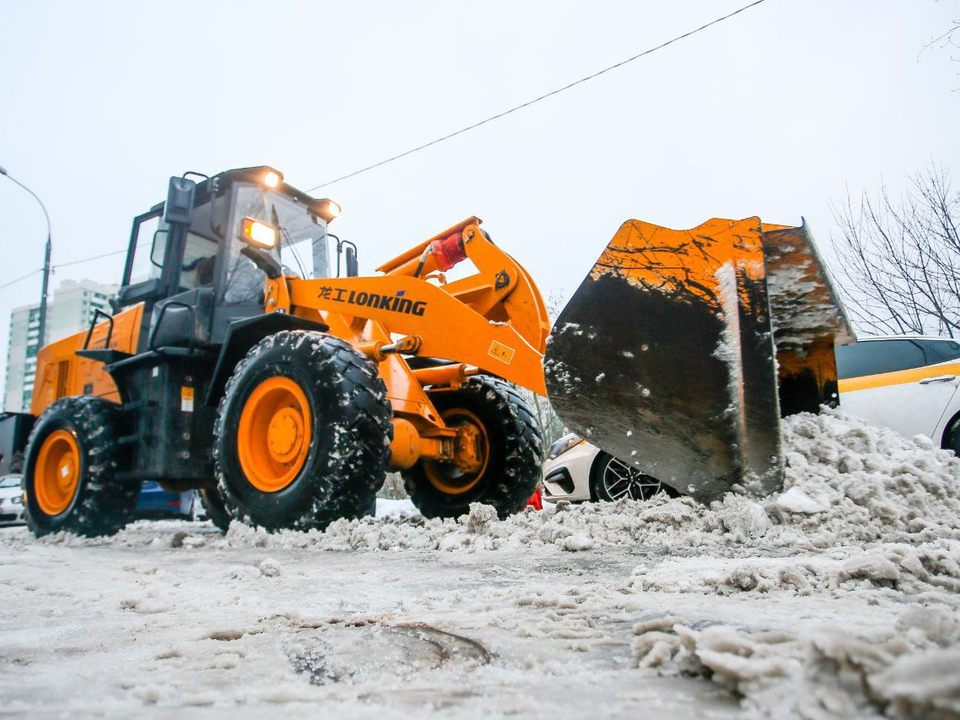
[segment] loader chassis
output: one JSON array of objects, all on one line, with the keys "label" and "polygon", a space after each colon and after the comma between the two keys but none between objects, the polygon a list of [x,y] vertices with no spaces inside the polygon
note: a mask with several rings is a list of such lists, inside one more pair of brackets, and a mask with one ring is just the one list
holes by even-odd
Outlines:
[{"label": "loader chassis", "polygon": [[[185,178],[172,178],[167,201],[136,218],[115,314],[94,324],[89,330],[41,349],[31,415],[38,418],[26,454],[27,515],[35,532],[69,529],[88,534],[117,530],[117,522],[84,524],[54,503],[38,506],[37,472],[49,471],[46,496],[74,493],[74,505],[87,503],[93,458],[80,426],[98,416],[114,435],[109,457],[111,482],[133,487],[152,479],[172,490],[200,489],[219,493],[233,517],[274,529],[320,527],[338,516],[355,516],[367,508],[388,466],[406,472],[433,513],[457,515],[473,500],[488,498],[503,514],[521,509],[539,477],[540,437],[523,402],[503,381],[545,393],[542,360],[549,324],[540,294],[524,269],[490,241],[473,217],[422,243],[380,267],[381,277],[333,277],[325,265],[329,201],[311,198],[282,182],[275,188],[264,186],[270,167],[225,172],[196,184]],[[284,266],[299,251],[320,258],[319,277],[301,278]],[[242,242],[252,220],[277,232],[273,248]],[[448,284],[443,271],[469,256],[478,272]],[[523,448],[491,446],[502,421],[518,426],[508,433]],[[475,399],[479,390],[497,401],[495,411]],[[501,498],[494,489],[505,481],[514,489]],[[79,439],[76,448],[55,440],[66,435]],[[498,460],[511,454],[520,458],[517,468]],[[458,410],[460,400],[476,410],[469,417]],[[501,477],[485,477],[486,467],[494,467]],[[72,396],[85,402],[65,405]]]}]

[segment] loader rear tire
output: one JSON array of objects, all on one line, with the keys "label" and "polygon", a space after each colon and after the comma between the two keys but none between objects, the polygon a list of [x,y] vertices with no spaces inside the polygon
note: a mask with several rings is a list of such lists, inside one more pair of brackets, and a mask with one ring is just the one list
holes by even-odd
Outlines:
[{"label": "loader rear tire", "polygon": [[467,513],[471,503],[481,503],[493,506],[501,518],[523,510],[541,478],[542,437],[533,412],[515,389],[503,381],[487,376],[469,378],[460,390],[432,392],[430,396],[447,425],[470,423],[478,428],[486,446],[484,467],[476,473],[464,473],[451,463],[422,461],[402,473],[408,495],[425,517],[458,517]]},{"label": "loader rear tire", "polygon": [[133,519],[140,488],[139,483],[124,483],[115,478],[119,462],[119,409],[116,404],[96,397],[72,397],[59,400],[50,405],[39,418],[28,440],[23,481],[26,524],[36,536],[57,532],[68,532],[90,537],[113,535]]},{"label": "loader rear tire", "polygon": [[320,332],[284,331],[266,338],[252,348],[237,366],[226,387],[215,426],[214,457],[219,490],[229,516],[270,531],[322,529],[338,518],[360,518],[369,509],[385,479],[392,429],[392,412],[378,368],[344,341]]},{"label": "loader rear tire", "polygon": [[198,491],[199,500],[209,521],[224,534],[228,531],[232,519],[225,506],[218,488],[205,488]]}]

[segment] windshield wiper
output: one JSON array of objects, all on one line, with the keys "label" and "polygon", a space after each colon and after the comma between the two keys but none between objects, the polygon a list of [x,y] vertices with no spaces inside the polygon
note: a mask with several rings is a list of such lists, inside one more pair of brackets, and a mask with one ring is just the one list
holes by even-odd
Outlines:
[{"label": "windshield wiper", "polygon": [[[291,251],[300,271],[300,276],[303,280],[307,278],[303,265],[295,248],[291,240],[289,232],[281,225],[279,219],[275,204],[271,204],[271,217],[273,225],[280,230],[281,244],[285,238],[287,246]],[[282,265],[282,257],[281,262]]]}]

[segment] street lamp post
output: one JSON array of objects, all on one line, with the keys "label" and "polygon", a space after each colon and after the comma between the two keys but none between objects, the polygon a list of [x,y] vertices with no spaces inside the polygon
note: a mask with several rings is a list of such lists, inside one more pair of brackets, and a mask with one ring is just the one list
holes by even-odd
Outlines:
[{"label": "street lamp post", "polygon": [[48,288],[51,265],[51,224],[47,210],[41,200],[34,192],[17,180],[9,175],[5,168],[0,165],[0,174],[5,176],[35,198],[44,213],[47,225],[47,233],[42,283],[41,300],[39,311],[38,344],[38,348],[43,346],[46,321],[48,298]]}]

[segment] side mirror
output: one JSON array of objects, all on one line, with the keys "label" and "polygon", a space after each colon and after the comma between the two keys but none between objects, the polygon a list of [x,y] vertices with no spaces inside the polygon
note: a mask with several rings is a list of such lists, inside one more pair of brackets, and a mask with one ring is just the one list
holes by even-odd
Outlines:
[{"label": "side mirror", "polygon": [[189,225],[194,202],[196,183],[192,180],[180,177],[171,177],[168,188],[168,194],[164,209],[164,222],[170,224]]},{"label": "side mirror", "polygon": [[359,269],[356,249],[351,245],[347,245],[345,252],[346,277],[357,277],[359,274]]}]

